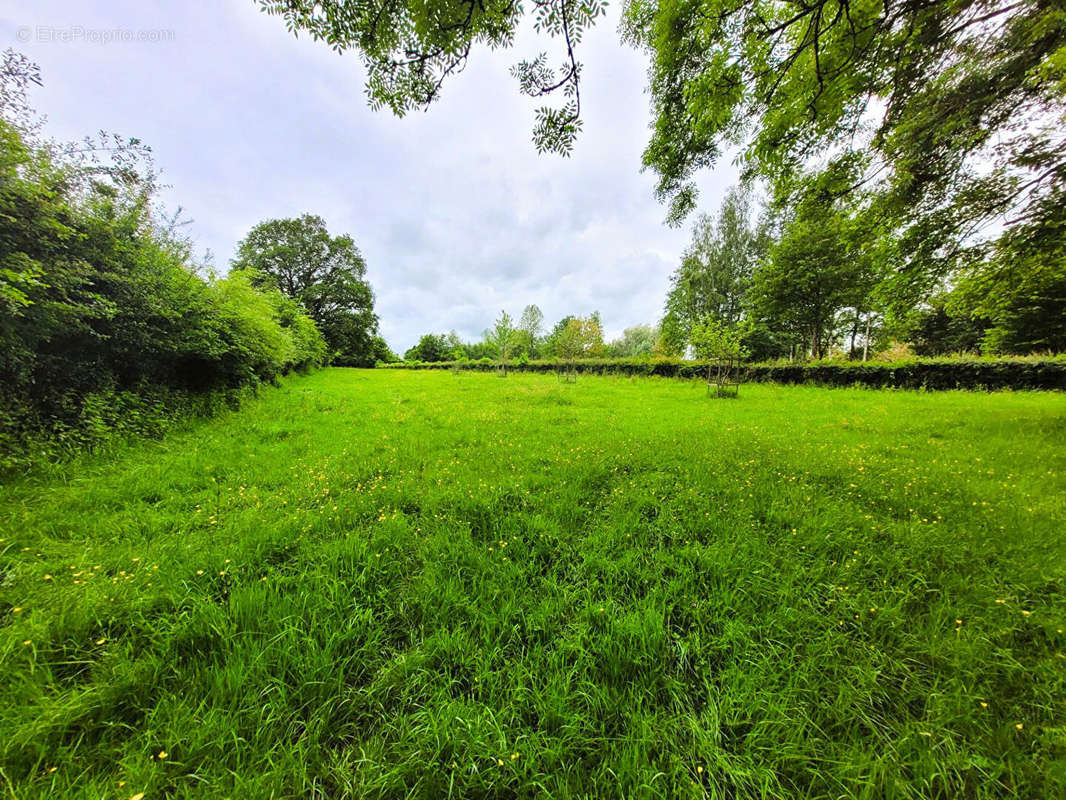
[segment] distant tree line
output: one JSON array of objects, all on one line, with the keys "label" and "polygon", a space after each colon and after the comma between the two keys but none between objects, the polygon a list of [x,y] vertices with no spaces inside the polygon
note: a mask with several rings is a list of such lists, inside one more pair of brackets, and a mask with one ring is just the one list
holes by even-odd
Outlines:
[{"label": "distant tree line", "polygon": [[565,315],[549,329],[544,329],[543,314],[537,305],[527,305],[516,324],[505,310],[490,329],[486,329],[480,341],[466,342],[454,331],[444,334],[426,334],[402,355],[404,360],[431,363],[457,361],[522,361],[546,359],[572,360],[582,358],[632,358],[652,355],[662,349],[658,326],[638,325],[626,329],[618,339],[605,342],[601,315],[597,310],[585,316]]}]

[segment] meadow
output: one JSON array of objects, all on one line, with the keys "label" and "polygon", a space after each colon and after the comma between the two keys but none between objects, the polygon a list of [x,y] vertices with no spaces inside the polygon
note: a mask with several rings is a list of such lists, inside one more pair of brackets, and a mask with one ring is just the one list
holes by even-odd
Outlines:
[{"label": "meadow", "polygon": [[243,408],[154,441],[140,440],[6,482],[0,496],[0,792],[14,797],[115,798],[462,797],[771,798],[1064,797],[1066,791],[1066,395],[1051,393],[932,393],[749,384],[736,399],[711,399],[695,380],[583,376],[570,385],[549,376],[329,369],[264,390]]}]

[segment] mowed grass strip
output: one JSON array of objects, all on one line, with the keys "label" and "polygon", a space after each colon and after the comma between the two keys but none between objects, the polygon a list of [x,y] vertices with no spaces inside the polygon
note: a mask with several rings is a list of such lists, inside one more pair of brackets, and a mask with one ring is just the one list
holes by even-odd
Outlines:
[{"label": "mowed grass strip", "polygon": [[0,785],[14,797],[509,797],[1066,797],[1066,397],[1054,394],[909,393],[756,385],[743,387],[739,400],[709,400],[699,382],[585,377],[564,386],[548,376],[331,370],[269,389],[242,410],[159,442],[144,442],[7,485],[0,494]]}]

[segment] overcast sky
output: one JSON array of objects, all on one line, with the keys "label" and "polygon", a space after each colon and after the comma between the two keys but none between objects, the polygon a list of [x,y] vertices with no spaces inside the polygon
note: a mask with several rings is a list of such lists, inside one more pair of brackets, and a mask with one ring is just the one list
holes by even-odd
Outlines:
[{"label": "overcast sky", "polygon": [[[567,313],[601,311],[608,336],[660,316],[669,277],[689,237],[689,229],[669,229],[653,193],[654,175],[639,172],[650,119],[645,57],[619,43],[616,5],[581,45],[584,131],[571,158],[538,156],[529,138],[536,101],[520,96],[507,68],[551,45],[525,30],[512,51],[476,51],[466,71],[446,84],[441,101],[402,120],[366,107],[360,58],[287,33],[281,19],[260,13],[254,0],[183,0],[179,3],[141,0],[0,0],[3,45],[25,53],[41,65],[45,85],[32,94],[33,105],[48,118],[46,134],[69,140],[104,129],[146,141],[163,173],[167,207],[183,206],[198,251],[212,250],[217,268],[226,269],[238,242],[257,221],[310,212],[324,217],[332,234],[351,233],[366,259],[384,337],[401,354],[423,333],[455,330],[465,338],[478,338],[503,308],[517,317],[527,303],[539,304],[549,325]],[[712,211],[737,173],[727,162],[700,177],[701,208]],[[159,41],[116,41],[115,32]]]}]

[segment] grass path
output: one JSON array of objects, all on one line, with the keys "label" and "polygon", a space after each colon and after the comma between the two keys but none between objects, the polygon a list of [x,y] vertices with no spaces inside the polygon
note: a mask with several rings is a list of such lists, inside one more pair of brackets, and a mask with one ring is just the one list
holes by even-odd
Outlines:
[{"label": "grass path", "polygon": [[928,394],[752,385],[736,400],[707,400],[696,382],[592,377],[564,386],[547,377],[334,370],[290,381],[237,412],[158,442],[144,442],[0,488],[0,791],[15,797],[450,797],[1033,797],[1066,797],[1066,396],[1050,394]]}]

